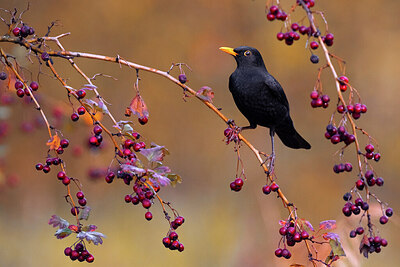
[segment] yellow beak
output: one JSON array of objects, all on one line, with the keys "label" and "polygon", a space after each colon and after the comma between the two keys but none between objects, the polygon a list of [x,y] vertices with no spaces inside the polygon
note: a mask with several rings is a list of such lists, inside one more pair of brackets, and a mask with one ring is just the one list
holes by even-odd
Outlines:
[{"label": "yellow beak", "polygon": [[236,56],[239,54],[235,52],[234,53],[234,49],[229,47],[220,47],[219,49],[225,52],[234,56]]}]

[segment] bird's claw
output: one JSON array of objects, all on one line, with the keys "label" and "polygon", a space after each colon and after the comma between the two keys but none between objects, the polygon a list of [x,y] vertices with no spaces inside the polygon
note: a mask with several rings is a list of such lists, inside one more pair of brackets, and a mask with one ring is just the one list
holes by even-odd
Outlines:
[{"label": "bird's claw", "polygon": [[[275,157],[275,153],[271,153],[262,164],[263,165],[267,163],[267,166],[268,170],[267,175],[269,175],[270,176],[274,174]],[[263,153],[262,151],[261,153]]]}]

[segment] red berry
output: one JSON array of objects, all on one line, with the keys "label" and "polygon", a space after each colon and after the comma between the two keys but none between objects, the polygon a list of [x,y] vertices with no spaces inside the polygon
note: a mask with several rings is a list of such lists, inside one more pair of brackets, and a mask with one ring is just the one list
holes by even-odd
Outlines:
[{"label": "red berry", "polygon": [[84,193],[82,191],[78,191],[76,194],[76,197],[79,199],[83,199],[84,197]]},{"label": "red berry", "polygon": [[39,163],[37,164],[36,164],[35,168],[37,169],[35,170],[41,171],[39,170],[43,170],[44,166],[40,163]]},{"label": "red berry", "polygon": [[365,104],[361,104],[361,113],[366,113],[367,111],[367,106]]},{"label": "red berry", "polygon": [[381,239],[381,245],[384,247],[386,247],[388,243],[386,239]]},{"label": "red berry", "polygon": [[343,114],[345,112],[345,108],[344,105],[341,105],[337,106],[337,111],[341,114]]},{"label": "red berry", "polygon": [[71,116],[71,120],[74,121],[74,122],[79,120],[79,115],[77,113],[73,113]]},{"label": "red berry", "polygon": [[393,214],[393,209],[391,208],[387,208],[385,211],[385,213],[387,217],[391,217]]},{"label": "red berry", "polygon": [[350,82],[349,81],[348,77],[344,76],[340,76],[339,78],[339,82],[342,84],[346,84]]},{"label": "red berry", "polygon": [[171,245],[171,241],[169,237],[164,237],[162,240],[163,243],[166,248],[167,248]]},{"label": "red berry", "polygon": [[59,180],[63,180],[66,176],[66,173],[64,171],[60,171],[59,173],[58,171],[57,177]]},{"label": "red berry", "polygon": [[275,256],[280,257],[282,257],[282,250],[283,249],[279,248],[275,250]]},{"label": "red berry", "polygon": [[291,26],[291,28],[294,32],[295,31],[299,30],[299,25],[297,23],[293,23]]},{"label": "red berry", "polygon": [[370,153],[374,151],[374,146],[372,144],[368,144],[368,146],[367,144],[365,148],[366,152]]},{"label": "red berry", "polygon": [[299,28],[299,32],[304,35],[305,34],[308,32],[308,27],[304,26],[300,26]]},{"label": "red berry", "polygon": [[362,180],[358,180],[357,179],[356,184],[357,189],[362,190],[363,190],[365,184],[364,183]]},{"label": "red berry", "polygon": [[314,41],[313,40],[310,44],[310,48],[314,50],[318,48],[319,46],[318,42]]},{"label": "red berry", "polygon": [[75,250],[73,250],[70,255],[70,259],[74,261],[74,260],[78,259],[79,255],[79,252]]},{"label": "red berry", "polygon": [[70,256],[73,250],[69,247],[67,247],[66,249],[65,247],[64,253],[66,256]]},{"label": "red berry", "polygon": [[132,203],[133,205],[137,205],[140,201],[139,197],[137,196],[133,196],[132,199]]},{"label": "red berry", "polygon": [[14,28],[12,32],[13,32],[14,36],[18,37],[20,34],[20,30],[22,30],[18,27]]},{"label": "red berry", "polygon": [[280,41],[282,41],[284,38],[284,34],[281,32],[280,31],[277,35],[277,39]]},{"label": "red berry", "polygon": [[300,242],[302,240],[301,236],[299,232],[296,232],[293,236],[293,240],[296,242]]},{"label": "red berry", "polygon": [[351,216],[352,212],[350,208],[351,207],[345,206],[344,206],[342,210],[343,214],[347,217]]},{"label": "red berry", "polygon": [[177,240],[178,238],[178,234],[175,232],[170,232],[169,237],[170,240],[173,241]]},{"label": "red berry", "polygon": [[87,202],[88,201],[84,198],[82,199],[78,199],[78,202],[80,206],[86,206]]},{"label": "red berry", "polygon": [[270,8],[270,13],[275,14],[276,14],[279,10],[278,6],[274,5],[273,4]]},{"label": "red berry", "polygon": [[84,115],[86,111],[86,109],[82,106],[77,109],[77,113],[80,115]]},{"label": "red berry", "polygon": [[88,263],[92,263],[94,260],[94,256],[90,254],[89,255],[86,259],[86,260]]},{"label": "red berry", "polygon": [[285,236],[287,233],[287,227],[282,227],[279,229],[279,233],[283,236]]},{"label": "red berry", "polygon": [[332,144],[336,144],[340,142],[341,140],[339,139],[341,139],[339,134],[336,134],[332,136],[331,139],[330,138]]},{"label": "red berry", "polygon": [[376,184],[377,186],[381,186],[385,183],[384,182],[383,178],[379,177],[377,178],[376,179]]},{"label": "red berry", "polygon": [[145,216],[146,220],[150,221],[153,217],[151,212],[149,211],[145,213]]},{"label": "red berry", "polygon": [[30,87],[33,91],[37,91],[38,90],[38,86],[39,86],[37,82],[34,81],[30,83]]},{"label": "red berry", "polygon": [[145,125],[148,121],[148,117],[144,116],[146,117],[138,118],[138,120],[141,125]]},{"label": "red berry", "polygon": [[60,146],[63,148],[67,148],[69,144],[69,141],[66,139],[62,139],[60,142]]},{"label": "red berry", "polygon": [[356,232],[358,235],[362,235],[364,232],[364,228],[363,227],[359,227],[356,229]]},{"label": "red berry", "polygon": [[18,89],[16,90],[21,89],[24,87],[24,86],[22,82],[20,81],[16,81],[15,84],[15,89]]},{"label": "red berry", "polygon": [[43,167],[43,172],[46,173],[50,172],[51,168],[50,170],[50,166],[47,165]]},{"label": "red berry", "polygon": [[243,180],[240,178],[236,178],[238,179],[234,179],[236,180],[234,181],[236,185],[242,187],[243,185]]},{"label": "red berry", "polygon": [[274,14],[270,13],[267,14],[267,19],[270,21],[276,20],[274,19],[276,18]]},{"label": "red berry", "polygon": [[314,100],[318,99],[319,95],[318,91],[312,91],[310,95],[311,99],[315,99]]},{"label": "red berry", "polygon": [[91,136],[89,139],[89,143],[94,146],[99,146],[100,144],[96,136]]},{"label": "red berry", "polygon": [[263,193],[267,195],[271,193],[271,187],[268,185],[264,185],[262,188]]},{"label": "red berry", "polygon": [[179,243],[178,251],[181,252],[185,251],[184,250],[184,245],[181,243]]},{"label": "red berry", "polygon": [[274,192],[278,191],[279,187],[279,185],[274,182],[275,183],[272,183],[270,187],[272,189],[270,190]]},{"label": "red berry", "polygon": [[347,90],[347,85],[345,84],[341,84],[340,86],[340,90],[343,92]]},{"label": "red berry", "polygon": [[143,199],[142,204],[143,207],[147,209],[151,207],[151,205],[152,205],[150,200],[148,199]]},{"label": "red berry", "polygon": [[328,33],[325,38],[326,41],[333,41],[334,39],[334,35],[332,33]]},{"label": "red berry", "polygon": [[309,238],[309,235],[307,231],[302,231],[301,234],[301,238],[304,240]]},{"label": "red berry", "polygon": [[330,100],[329,96],[327,95],[322,95],[321,98],[324,103],[328,103]]},{"label": "red berry", "polygon": [[354,111],[354,106],[352,105],[347,105],[347,111],[348,109],[349,113],[353,113]]},{"label": "red berry", "polygon": [[64,177],[62,181],[63,184],[65,185],[69,185],[70,183],[70,178],[68,177]]},{"label": "red berry", "polygon": [[85,97],[86,95],[86,91],[82,89],[80,91],[79,89],[76,93],[76,94],[79,100],[80,99],[81,99]]}]

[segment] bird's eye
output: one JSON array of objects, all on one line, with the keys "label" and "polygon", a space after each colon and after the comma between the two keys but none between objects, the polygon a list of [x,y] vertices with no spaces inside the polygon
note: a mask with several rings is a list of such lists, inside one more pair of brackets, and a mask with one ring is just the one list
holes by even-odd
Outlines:
[{"label": "bird's eye", "polygon": [[244,55],[247,56],[251,55],[251,54],[250,50],[248,50],[244,52]]}]

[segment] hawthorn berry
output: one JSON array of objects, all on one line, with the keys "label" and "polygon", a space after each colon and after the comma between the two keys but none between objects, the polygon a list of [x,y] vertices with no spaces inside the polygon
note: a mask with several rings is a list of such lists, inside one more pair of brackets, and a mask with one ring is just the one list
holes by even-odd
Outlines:
[{"label": "hawthorn berry", "polygon": [[313,40],[310,44],[310,48],[314,50],[318,48],[319,46],[318,42],[314,41]]},{"label": "hawthorn berry", "polygon": [[62,139],[60,142],[60,146],[63,148],[67,148],[69,144],[69,141],[66,139]]},{"label": "hawthorn berry", "polygon": [[274,14],[270,13],[267,14],[267,19],[270,21],[276,20],[274,19],[276,18]]},{"label": "hawthorn berry", "polygon": [[365,185],[364,181],[360,180],[358,180],[357,179],[356,184],[357,189],[362,190],[364,189],[364,185]]},{"label": "hawthorn berry", "polygon": [[310,58],[310,61],[314,64],[320,63],[319,62],[319,57],[316,55],[312,54]]},{"label": "hawthorn berry", "polygon": [[74,122],[79,120],[79,115],[76,113],[72,113],[71,118],[72,122],[73,120]]},{"label": "hawthorn berry", "polygon": [[387,217],[391,217],[393,214],[393,209],[391,208],[387,208],[385,211],[385,213]]},{"label": "hawthorn berry", "polygon": [[162,242],[167,249],[171,244],[171,241],[169,237],[164,237],[162,240]]},{"label": "hawthorn berry", "polygon": [[149,221],[153,218],[153,216],[151,212],[149,211],[145,213],[145,219]]},{"label": "hawthorn berry", "polygon": [[59,173],[58,171],[57,177],[59,180],[63,180],[66,176],[66,173],[64,171],[60,171]]},{"label": "hawthorn berry", "polygon": [[0,72],[0,80],[6,80],[8,76],[6,72],[2,71],[4,72]]},{"label": "hawthorn berry", "polygon": [[183,84],[187,82],[187,78],[185,74],[181,74],[178,76],[178,80]]},{"label": "hawthorn berry", "polygon": [[282,256],[283,257],[287,259],[289,259],[291,256],[291,254],[289,250],[285,249],[283,249],[281,254]]},{"label": "hawthorn berry", "polygon": [[12,32],[13,32],[13,35],[17,37],[20,35],[20,30],[22,30],[18,27],[15,27]]},{"label": "hawthorn berry", "polygon": [[271,187],[268,185],[264,185],[262,188],[263,193],[267,195],[271,193]]},{"label": "hawthorn berry", "polygon": [[379,220],[379,221],[382,225],[387,223],[388,221],[388,217],[386,216],[381,216]]},{"label": "hawthorn berry", "polygon": [[277,39],[280,41],[282,41],[284,38],[284,34],[281,32],[280,31],[277,35]]},{"label": "hawthorn berry", "polygon": [[66,249],[65,247],[64,253],[66,256],[70,256],[72,252],[73,251],[71,247],[67,247]]},{"label": "hawthorn berry", "polygon": [[178,251],[181,252],[185,251],[184,250],[184,245],[181,243],[179,243]]},{"label": "hawthorn berry", "polygon": [[343,195],[343,199],[346,201],[350,201],[352,198],[352,196],[350,192],[348,192]]},{"label": "hawthorn berry", "polygon": [[94,146],[99,146],[100,144],[100,142],[99,142],[97,137],[95,136],[91,136],[89,139],[89,143]]},{"label": "hawthorn berry", "polygon": [[318,91],[315,91],[315,90],[311,92],[310,97],[310,98],[314,100],[318,99],[319,95]]},{"label": "hawthorn berry", "polygon": [[376,185],[379,186],[383,186],[384,182],[383,178],[379,177],[377,178],[376,179]]},{"label": "hawthorn berry", "polygon": [[29,26],[25,25],[23,25],[20,29],[20,34],[22,37],[26,37],[28,36],[30,31]]},{"label": "hawthorn berry", "polygon": [[132,199],[132,203],[133,205],[137,205],[140,201],[139,197],[137,196],[133,196]]},{"label": "hawthorn berry", "polygon": [[16,81],[14,85],[15,89],[18,89],[16,90],[21,89],[24,87],[24,86],[22,82],[20,81]]},{"label": "hawthorn berry", "polygon": [[44,167],[43,164],[39,163],[37,164],[36,164],[35,168],[37,169],[35,170],[41,171],[39,170],[43,170]]},{"label": "hawthorn berry", "polygon": [[62,183],[65,185],[69,185],[70,183],[70,178],[69,177],[65,177],[62,179]]},{"label": "hawthorn berry", "polygon": [[71,214],[75,216],[79,214],[79,209],[76,207],[72,207],[71,210]]},{"label": "hawthorn berry", "polygon": [[151,205],[152,205],[150,200],[146,199],[143,199],[142,202],[142,206],[147,209],[151,207]]},{"label": "hawthorn berry", "polygon": [[304,240],[309,238],[309,235],[307,231],[303,230],[301,233],[301,238]]},{"label": "hawthorn berry", "polygon": [[291,29],[294,31],[295,31],[299,30],[299,26],[298,23],[294,23],[291,25]]},{"label": "hawthorn berry", "polygon": [[357,234],[355,230],[350,231],[350,235],[349,233],[350,238],[355,238]]},{"label": "hawthorn berry", "polygon": [[274,5],[273,4],[270,8],[270,13],[274,14],[278,14],[277,13],[279,10],[278,6]]},{"label": "hawthorn berry", "polygon": [[283,236],[285,236],[287,233],[287,227],[284,226],[279,229],[279,233]]},{"label": "hawthorn berry", "polygon": [[88,201],[84,198],[82,199],[78,199],[78,202],[80,206],[86,206],[87,202]]},{"label": "hawthorn berry", "polygon": [[74,261],[77,259],[78,259],[79,255],[79,252],[75,250],[73,250],[70,255],[70,259]]},{"label": "hawthorn berry", "polygon": [[32,82],[31,82],[29,87],[34,91],[37,91],[39,87],[38,83],[34,81]]},{"label": "hawthorn berry", "polygon": [[90,254],[89,255],[86,259],[86,260],[88,263],[92,263],[94,260],[94,256]]},{"label": "hawthorn berry", "polygon": [[79,199],[83,199],[84,197],[84,193],[82,191],[78,191],[76,194],[76,197]]},{"label": "hawthorn berry", "polygon": [[174,241],[178,239],[178,234],[177,233],[172,231],[171,233],[170,231],[169,238],[171,241]]},{"label": "hawthorn berry", "polygon": [[85,97],[86,95],[86,91],[82,89],[81,89],[77,91],[76,94],[79,100],[80,99],[81,99]]},{"label": "hawthorn berry", "polygon": [[145,116],[141,118],[138,118],[138,120],[141,125],[145,125],[148,121],[148,117]]},{"label": "hawthorn berry", "polygon": [[279,187],[279,185],[274,182],[275,183],[272,183],[270,187],[272,189],[270,190],[274,192],[278,191]]},{"label": "hawthorn berry", "polygon": [[77,113],[80,115],[84,115],[86,111],[86,109],[82,106],[77,109]]},{"label": "hawthorn berry", "polygon": [[351,216],[352,212],[350,208],[351,207],[345,206],[344,206],[342,210],[343,214],[347,217]]},{"label": "hawthorn berry", "polygon": [[50,172],[51,169],[50,166],[46,165],[47,166],[43,166],[43,172],[46,173]]},{"label": "hawthorn berry", "polygon": [[275,250],[275,256],[280,257],[282,257],[282,250],[283,249],[279,248]]}]

